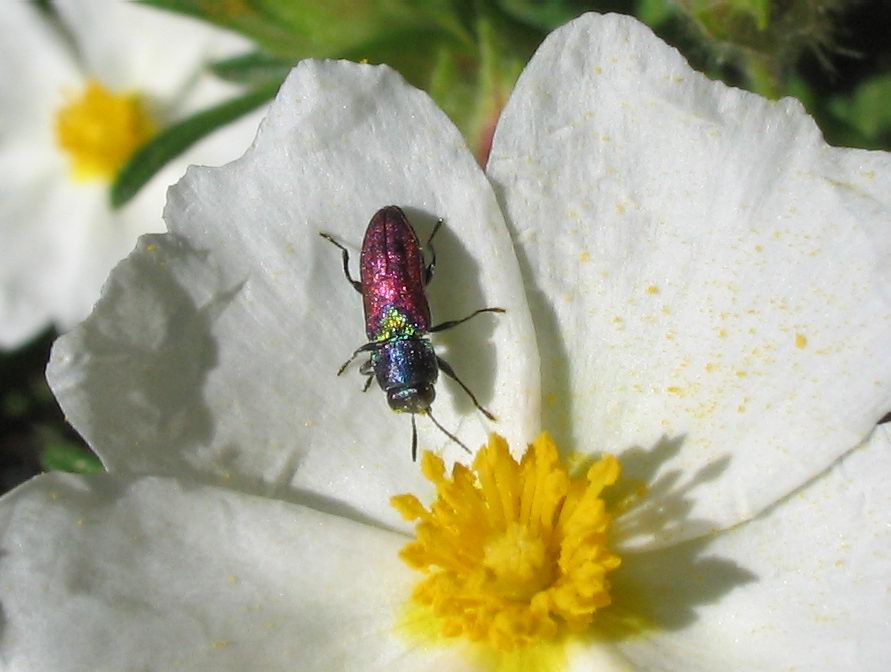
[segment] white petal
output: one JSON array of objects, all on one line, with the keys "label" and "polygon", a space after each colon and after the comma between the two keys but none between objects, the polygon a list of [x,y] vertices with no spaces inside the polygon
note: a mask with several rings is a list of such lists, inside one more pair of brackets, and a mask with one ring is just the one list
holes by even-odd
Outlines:
[{"label": "white petal", "polygon": [[650,482],[653,512],[672,510],[675,519],[641,531],[640,543],[659,545],[748,519],[816,474],[861,441],[891,404],[891,294],[891,236],[891,157],[885,153],[830,148],[795,100],[774,103],[704,78],[639,22],[627,17],[587,15],[551,35],[523,74],[498,126],[488,172],[498,186],[525,271],[542,352],[544,425],[576,450],[634,454],[638,469],[625,474]]},{"label": "white petal", "polygon": [[[327,230],[356,250],[371,214],[391,202],[405,207],[424,240],[438,215],[447,221],[436,242],[439,266],[429,294],[436,321],[462,317],[483,306],[504,306],[507,314],[481,317],[437,338],[454,369],[502,420],[495,427],[520,447],[537,423],[537,359],[531,323],[513,252],[493,194],[458,133],[426,95],[410,87],[390,69],[343,63],[304,62],[292,73],[266,119],[254,148],[241,160],[221,169],[194,169],[171,191],[166,216],[175,237],[148,239],[111,277],[104,296],[90,320],[56,346],[48,376],[70,420],[112,469],[194,476],[283,497],[310,491],[339,511],[343,505],[394,525],[402,525],[385,495],[427,489],[410,457],[410,418],[391,413],[379,390],[362,395],[355,368],[339,379],[335,370],[364,339],[360,298],[343,278],[339,251],[316,234]],[[472,447],[482,443],[486,428],[465,395],[448,380],[439,382],[435,417]],[[421,448],[443,446],[451,456],[464,456],[422,417],[418,419]]]},{"label": "white petal", "polygon": [[[883,672],[891,659],[891,640],[888,636],[891,602],[889,579],[891,575],[891,495],[886,483],[891,469],[891,430],[880,426],[867,444],[851,453],[818,480],[795,493],[761,517],[716,537],[711,543],[690,542],[671,549],[655,551],[642,558],[627,557],[622,582],[647,599],[655,627],[644,637],[632,637],[618,646],[638,668],[654,672],[683,669],[691,672],[710,671],[790,670]],[[617,584],[615,598],[620,602],[622,586]]]},{"label": "white petal", "polygon": [[[101,184],[93,217],[79,231],[70,220],[59,222],[80,235],[77,244],[69,243],[65,249],[65,260],[72,269],[71,275],[55,285],[53,320],[61,330],[68,330],[87,316],[98,298],[103,284],[112,268],[133,249],[137,239],[142,234],[162,231],[166,228],[161,217],[169,186],[182,176],[189,164],[220,165],[241,156],[255,135],[262,113],[254,112],[212,133],[159,171],[139,192],[132,200],[119,210],[111,210],[108,204],[107,186]],[[87,186],[68,182],[69,206],[74,214],[80,211],[74,206],[76,196],[81,195]],[[54,234],[57,241],[66,238],[62,231],[56,230]]]},{"label": "white petal", "polygon": [[57,6],[62,19],[71,30],[80,49],[86,73],[114,90],[135,90],[165,102],[176,100],[192,86],[199,70],[212,60],[247,51],[251,48],[250,43],[242,37],[175,13],[115,0],[59,0]]},{"label": "white petal", "polygon": [[[112,268],[133,249],[138,237],[145,233],[165,231],[162,213],[169,185],[180,179],[190,164],[220,165],[239,157],[250,144],[256,134],[263,113],[258,110],[216,131],[197,143],[181,156],[164,166],[139,192],[132,200],[119,210],[112,211],[105,207],[106,221],[96,222],[85,234],[88,238],[84,246],[85,251],[80,259],[76,283],[77,296],[71,296],[69,313],[57,312],[56,321],[66,331],[86,317],[98,298],[103,284]],[[103,200],[107,202],[107,194],[103,193]]]},{"label": "white petal", "polygon": [[301,507],[215,488],[156,478],[129,479],[106,474],[90,478],[56,475],[39,477],[5,497],[0,505],[0,578],[4,623],[0,657],[6,670],[100,670],[285,671],[467,669],[454,648],[427,653],[400,634],[399,617],[415,578],[396,556],[404,537]]},{"label": "white petal", "polygon": [[85,200],[92,203],[90,194],[78,194],[74,203],[65,203],[67,196],[59,181],[67,168],[55,147],[54,115],[67,94],[80,88],[80,76],[63,42],[32,3],[14,2],[5,4],[0,12],[0,88],[3,92],[3,104],[0,110],[0,183],[4,184],[0,204],[0,348],[17,348],[48,325],[53,317],[56,288],[69,285],[66,261],[72,234],[76,235],[78,224],[91,213],[77,208]]},{"label": "white petal", "polygon": [[32,3],[13,2],[4,4],[0,13],[0,86],[3,92],[3,104],[0,108],[0,151],[5,152],[9,146],[21,143],[28,147],[38,140],[43,145],[48,145],[52,137],[52,118],[66,91],[77,91],[81,79],[72,57],[64,43]]},{"label": "white petal", "polygon": [[37,180],[23,184],[15,199],[4,203],[0,217],[0,347],[16,347],[54,321],[63,325],[86,315],[98,295],[99,282],[88,284],[89,279],[81,276],[82,262],[96,254],[90,247],[89,234],[94,229],[103,229],[111,224],[106,201],[107,195],[102,186],[76,184],[57,171],[48,171]]},{"label": "white petal", "polygon": [[[11,99],[17,106],[0,136],[0,178],[8,195],[0,204],[0,348],[17,347],[51,323],[64,332],[88,315],[111,268],[132,249],[139,234],[165,230],[161,215],[168,185],[181,177],[189,163],[216,165],[240,156],[253,138],[262,112],[255,112],[211,134],[160,171],[127,206],[117,212],[109,209],[106,182],[76,182],[71,179],[67,160],[55,145],[52,120],[66,90],[79,90],[83,83],[66,88],[52,77],[54,62],[47,56],[47,77],[32,71],[32,77],[54,91],[50,97],[39,87],[27,97]],[[18,48],[14,54],[46,51],[51,57],[60,42],[59,37],[39,32],[46,25],[30,16],[30,6],[14,2],[12,14],[4,16],[3,30]],[[177,102],[182,110],[200,107],[220,97],[232,87],[215,85],[208,82],[192,91],[186,99]],[[7,71],[0,65],[5,90],[15,90],[16,81],[7,81],[6,74],[17,77],[18,69]],[[18,117],[40,120],[40,129],[18,123]],[[11,17],[33,18],[32,24],[11,21]]]}]

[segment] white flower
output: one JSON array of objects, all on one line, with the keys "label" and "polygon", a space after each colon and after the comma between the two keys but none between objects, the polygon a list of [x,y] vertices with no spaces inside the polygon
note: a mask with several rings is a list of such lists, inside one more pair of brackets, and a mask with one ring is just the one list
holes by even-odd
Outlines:
[{"label": "white flower", "polygon": [[[132,201],[118,211],[110,208],[108,188],[113,175],[138,145],[167,124],[234,94],[237,89],[200,73],[208,61],[249,47],[243,39],[166,12],[110,0],[67,0],[54,3],[61,25],[57,27],[30,2],[7,2],[0,9],[0,87],[4,91],[0,117],[0,178],[4,186],[0,209],[0,348],[16,347],[52,323],[64,331],[88,315],[111,268],[131,250],[139,234],[164,230],[160,215],[167,186],[179,178],[190,162],[219,164],[236,157],[245,149],[260,117],[249,118],[210,137],[158,173]],[[72,37],[72,45],[61,35],[64,30]]]},{"label": "white flower", "polygon": [[[828,148],[795,101],[772,103],[706,80],[632,18],[588,15],[551,35],[522,75],[495,138],[487,182],[456,131],[430,101],[385,67],[305,61],[292,72],[246,157],[221,169],[192,169],[172,191],[166,214],[171,234],[144,236],[135,252],[114,271],[91,318],[57,343],[48,377],[67,414],[112,472],[94,477],[41,476],[10,494],[0,505],[3,660],[10,669],[369,670],[883,670],[888,659],[889,573],[891,436],[886,428],[870,431],[891,397],[888,236],[891,161],[886,154]],[[409,491],[428,504],[432,490],[409,459],[409,419],[389,412],[378,390],[361,394],[359,377],[336,378],[333,371],[363,339],[360,302],[341,274],[339,253],[316,235],[324,229],[355,247],[372,212],[389,202],[404,205],[424,238],[438,215],[446,218],[430,295],[437,320],[459,317],[485,305],[505,306],[507,314],[479,318],[436,339],[458,373],[500,419],[486,427],[461,392],[442,380],[434,407],[439,421],[475,447],[489,428],[508,435],[515,450],[542,425],[584,460],[604,449],[617,454],[633,494],[619,505],[613,542],[623,566],[613,573],[612,603],[588,631],[505,653],[460,638],[423,637],[408,605],[416,576],[396,558],[409,529],[388,505],[388,496]],[[421,445],[462,461],[466,457],[421,418]]]}]

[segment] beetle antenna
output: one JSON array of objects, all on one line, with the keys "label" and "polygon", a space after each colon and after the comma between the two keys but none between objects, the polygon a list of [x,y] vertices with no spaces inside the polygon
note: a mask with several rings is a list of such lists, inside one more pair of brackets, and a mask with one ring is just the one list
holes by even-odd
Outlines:
[{"label": "beetle antenna", "polygon": [[434,417],[430,412],[429,408],[426,412],[426,414],[431,420],[437,428],[450,438],[453,441],[462,447],[468,454],[472,454],[469,448],[454,435],[444,428]]},{"label": "beetle antenna", "polygon": [[413,462],[416,462],[417,450],[417,435],[415,419],[415,414],[413,413],[411,414],[412,434],[412,445],[411,449]]}]

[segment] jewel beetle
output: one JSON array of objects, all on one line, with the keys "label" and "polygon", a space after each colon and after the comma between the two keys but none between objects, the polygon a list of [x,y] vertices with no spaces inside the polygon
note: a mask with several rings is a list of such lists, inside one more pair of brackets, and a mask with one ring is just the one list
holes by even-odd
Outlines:
[{"label": "jewel beetle", "polygon": [[360,254],[360,281],[354,280],[349,272],[349,251],[329,234],[320,231],[320,236],[341,250],[344,276],[363,299],[367,343],[356,349],[336,374],[341,375],[355,358],[366,352],[370,357],[360,366],[360,373],[367,377],[363,388],[366,392],[375,378],[386,395],[391,410],[412,414],[412,460],[417,457],[417,434],[414,414],[427,415],[437,428],[469,452],[466,446],[435,419],[431,412],[439,370],[453,379],[470,398],[477,409],[493,422],[496,418],[479,403],[472,391],[460,380],[450,365],[436,354],[427,335],[459,325],[482,313],[504,313],[504,308],[491,307],[478,309],[464,318],[433,325],[425,288],[434,275],[437,260],[432,241],[444,222],[438,220],[424,247],[430,251],[430,261],[426,264],[418,237],[402,209],[392,204],[375,212],[367,227]]}]

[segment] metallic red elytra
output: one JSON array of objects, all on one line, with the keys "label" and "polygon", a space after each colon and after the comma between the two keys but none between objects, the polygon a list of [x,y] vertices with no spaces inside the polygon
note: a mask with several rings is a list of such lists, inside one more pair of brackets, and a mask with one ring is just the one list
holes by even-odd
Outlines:
[{"label": "metallic red elytra", "polygon": [[367,377],[363,390],[367,390],[374,378],[385,392],[391,410],[412,413],[412,459],[416,460],[417,440],[414,414],[427,415],[438,428],[467,451],[466,446],[437,422],[429,410],[436,394],[434,386],[440,370],[457,382],[479,410],[491,420],[496,418],[481,406],[473,394],[457,376],[449,364],[437,355],[426,335],[456,326],[483,312],[504,313],[503,308],[483,308],[462,319],[431,326],[431,316],[425,290],[435,271],[436,257],[432,242],[443,222],[440,218],[425,245],[432,259],[426,264],[418,237],[403,211],[398,206],[386,206],[374,214],[366,230],[360,257],[360,281],[353,280],[349,270],[349,252],[327,232],[319,234],[342,251],[343,271],[348,281],[363,297],[367,343],[356,350],[337,372],[339,376],[360,353],[369,352],[371,357],[360,366],[360,372]]}]

